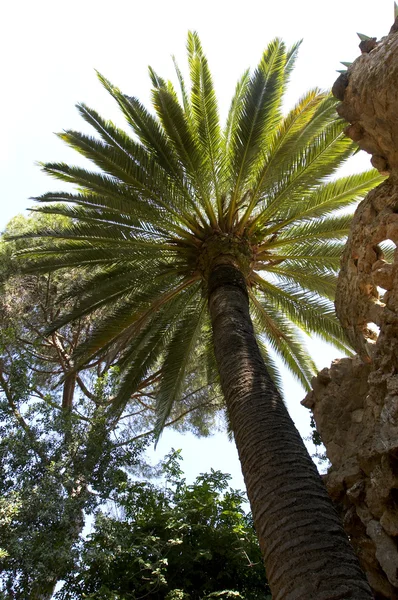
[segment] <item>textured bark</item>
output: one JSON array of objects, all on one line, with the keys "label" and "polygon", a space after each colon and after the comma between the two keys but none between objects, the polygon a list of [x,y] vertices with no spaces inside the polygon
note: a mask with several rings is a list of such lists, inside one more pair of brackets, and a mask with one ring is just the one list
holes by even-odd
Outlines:
[{"label": "textured bark", "polygon": [[257,532],[274,600],[335,600],[348,598],[360,600],[371,599],[372,594],[318,473],[266,369],[256,342],[250,317],[245,280],[234,266],[220,265],[213,269],[209,282],[209,306],[213,330],[215,352],[228,411],[236,442]]},{"label": "textured bark", "polygon": [[72,409],[73,400],[76,383],[76,374],[77,373],[73,372],[68,374],[65,378],[63,389],[62,408],[67,411],[71,411]]}]

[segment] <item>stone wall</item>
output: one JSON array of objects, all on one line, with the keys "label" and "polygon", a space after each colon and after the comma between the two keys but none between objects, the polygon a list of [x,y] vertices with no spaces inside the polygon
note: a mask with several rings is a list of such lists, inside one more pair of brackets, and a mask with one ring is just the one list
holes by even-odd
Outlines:
[{"label": "stone wall", "polygon": [[381,390],[379,375],[375,375],[372,364],[363,362],[359,356],[332,361],[331,367],[323,369],[313,381],[313,389],[303,401],[304,406],[312,409],[317,428],[325,445],[328,457],[332,465],[325,479],[328,490],[340,513],[346,530],[349,535],[377,599],[398,599],[398,437],[393,437],[396,423],[392,423],[390,410],[397,397],[391,394],[386,398]]},{"label": "stone wall", "polygon": [[341,102],[336,109],[350,123],[344,132],[372,155],[372,164],[389,179],[371,191],[357,209],[343,257],[336,296],[336,311],[348,337],[358,356],[334,361],[330,368],[323,369],[313,381],[313,389],[302,403],[313,411],[315,421],[332,465],[325,479],[328,490],[342,516],[345,527],[357,552],[377,599],[398,599],[398,249],[398,124],[398,18],[387,36],[379,41],[373,38],[360,42],[361,55],[335,83],[333,91]]}]

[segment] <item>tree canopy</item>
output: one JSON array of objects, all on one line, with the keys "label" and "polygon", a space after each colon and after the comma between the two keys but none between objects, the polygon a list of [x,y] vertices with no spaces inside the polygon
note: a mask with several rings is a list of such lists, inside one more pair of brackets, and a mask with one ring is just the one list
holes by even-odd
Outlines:
[{"label": "tree canopy", "polygon": [[62,590],[56,597],[62,600],[70,600],[84,597],[108,600],[135,600],[146,596],[158,600],[199,600],[211,598],[239,598],[251,600],[268,598],[270,594],[251,517],[245,513],[245,494],[227,487],[229,476],[217,471],[200,475],[191,486],[186,483],[178,463],[179,453],[174,451],[164,461],[164,482],[162,486],[141,482],[121,482],[114,497],[114,503],[107,513],[98,512],[93,530],[81,544],[81,552],[77,567],[67,578]]}]

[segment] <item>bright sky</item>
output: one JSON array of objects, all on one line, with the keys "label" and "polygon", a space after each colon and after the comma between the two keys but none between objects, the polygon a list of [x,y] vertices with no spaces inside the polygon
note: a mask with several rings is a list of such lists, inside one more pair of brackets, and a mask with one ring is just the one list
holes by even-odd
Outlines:
[{"label": "bright sky", "polygon": [[[175,55],[181,67],[185,67],[185,42],[188,29],[197,30],[210,63],[218,95],[221,115],[225,114],[237,79],[248,66],[255,67],[265,46],[273,37],[282,37],[289,45],[300,38],[304,39],[287,98],[287,106],[291,105],[310,87],[330,88],[337,76],[336,69],[342,68],[339,61],[353,61],[359,54],[357,32],[380,38],[387,34],[393,22],[393,0],[387,0],[305,0],[263,1],[203,0],[195,3],[189,0],[114,0],[108,3],[97,0],[70,0],[64,3],[53,0],[15,0],[3,4],[0,28],[0,45],[2,88],[0,99],[1,128],[0,165],[1,199],[0,228],[4,228],[9,219],[29,205],[28,198],[62,186],[43,175],[34,163],[38,161],[63,161],[77,164],[79,157],[52,134],[69,128],[81,130],[86,127],[74,107],[76,102],[83,101],[106,117],[123,124],[116,107],[97,81],[94,69],[98,70],[126,93],[137,96],[148,105],[150,84],[146,69],[149,63],[162,77],[173,78],[171,55]],[[165,432],[155,456],[161,457],[173,446],[183,448],[184,466],[190,479],[211,467],[233,473],[235,486],[244,487],[234,447],[222,436],[199,440]],[[285,375],[285,395],[290,412],[303,435],[309,435],[309,413],[298,404],[304,396],[303,390]],[[320,368],[327,366],[339,353],[315,343],[314,356]],[[368,169],[369,157],[362,155],[346,170]]]}]

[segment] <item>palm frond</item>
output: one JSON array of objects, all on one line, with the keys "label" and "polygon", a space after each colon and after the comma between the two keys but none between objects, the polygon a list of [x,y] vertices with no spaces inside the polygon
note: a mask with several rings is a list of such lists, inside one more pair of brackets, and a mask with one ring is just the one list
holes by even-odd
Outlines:
[{"label": "palm frond", "polygon": [[280,112],[286,58],[285,45],[277,39],[270,44],[264,53],[262,59],[246,87],[242,101],[243,105],[231,144],[232,148],[231,163],[231,168],[233,187],[228,215],[228,222],[231,226],[239,198],[242,191],[242,187],[249,177],[253,166],[258,159],[258,154],[262,147],[264,136],[270,133],[278,120]]},{"label": "palm frond", "polygon": [[154,203],[147,202],[137,194],[131,192],[129,197],[110,198],[108,196],[91,193],[79,193],[51,192],[32,199],[42,204],[36,209],[30,209],[34,212],[53,214],[61,214],[73,218],[85,220],[94,220],[115,223],[133,227],[140,227],[145,223],[151,223],[152,228],[158,227],[160,232],[165,225],[171,230],[183,235],[188,233],[172,219],[170,211],[166,211]]},{"label": "palm frond", "polygon": [[346,208],[357,202],[362,198],[374,187],[382,182],[385,178],[377,170],[373,169],[368,171],[341,178],[337,180],[331,181],[317,187],[310,195],[303,198],[303,201],[291,206],[291,210],[286,206],[285,222],[286,224],[325,216],[334,211]]},{"label": "palm frond", "polygon": [[[56,214],[82,221],[107,224],[118,224],[122,230],[125,229],[131,232],[136,231],[140,235],[145,228],[145,223],[151,223],[151,232],[154,237],[163,237],[170,240],[170,233],[173,232],[183,237],[187,236],[187,232],[170,219],[165,211],[159,211],[157,207],[141,201],[137,198],[135,203],[131,202],[130,205],[126,211],[104,208],[97,203],[95,204],[96,198],[91,206],[87,206],[84,195],[81,200],[75,195],[70,194],[69,204],[57,203],[54,195],[50,195],[51,200],[47,197],[40,201],[48,202],[52,200],[52,204],[45,205],[38,208],[33,208],[29,211],[47,214]],[[62,194],[62,199],[65,200],[65,194]]]},{"label": "palm frond", "polygon": [[[282,230],[273,241],[268,241],[264,243],[264,247],[268,250],[272,250],[284,246],[290,246],[294,244],[301,243],[311,240],[316,241],[332,239],[337,240],[347,236],[352,219],[352,214],[344,214],[346,215],[315,219],[296,224],[292,224],[286,231]],[[267,236],[270,233],[266,232]]]},{"label": "palm frond", "polygon": [[272,187],[268,181],[268,174],[273,164],[278,163],[285,160],[295,146],[295,143],[305,127],[312,122],[313,117],[317,107],[324,97],[317,89],[308,91],[305,95],[278,125],[268,141],[265,155],[263,160],[259,162],[254,178],[252,200],[248,215],[250,216],[252,210],[257,203],[263,191],[266,186]]},{"label": "palm frond", "polygon": [[289,320],[275,311],[271,305],[265,305],[252,293],[250,293],[250,298],[253,311],[254,320],[258,325],[258,329],[267,339],[272,349],[281,357],[283,361],[301,383],[305,389],[310,390],[310,382],[316,371],[316,366],[304,348],[302,340],[299,338],[298,331]]},{"label": "palm frond", "polygon": [[243,100],[247,92],[247,88],[250,81],[250,71],[248,68],[238,81],[233,98],[232,99],[227,118],[224,130],[223,141],[224,155],[229,156],[232,150],[231,145],[235,140],[236,133],[244,106],[243,104]]},{"label": "palm frond", "polygon": [[301,39],[293,44],[286,52],[285,78],[285,83],[288,83],[291,73],[294,68],[298,54],[298,52],[303,40]]},{"label": "palm frond", "polygon": [[285,284],[291,284],[329,299],[334,300],[337,279],[336,274],[330,271],[319,273],[314,273],[305,268],[294,264],[294,260],[289,264],[285,262],[279,265],[268,265],[267,272],[273,275],[278,285]]},{"label": "palm frond", "polygon": [[78,361],[83,364],[112,346],[116,344],[119,351],[122,349],[155,319],[157,314],[161,313],[165,306],[173,313],[178,308],[180,312],[184,305],[191,296],[198,293],[198,284],[191,280],[183,280],[179,284],[164,289],[164,282],[160,282],[164,291],[160,291],[156,285],[137,294],[132,294],[130,298],[114,305],[114,307],[107,305],[107,313],[90,338],[82,343],[77,353]]},{"label": "palm frond", "polygon": [[189,95],[183,75],[178,65],[174,56],[172,58],[174,66],[178,80],[180,88],[182,100],[182,103],[185,115],[188,121],[192,122],[192,108],[190,102]]},{"label": "palm frond", "polygon": [[111,409],[113,413],[121,411],[141,382],[157,369],[160,355],[162,356],[185,312],[187,305],[190,306],[193,299],[197,293],[197,289],[192,288],[185,293],[175,296],[171,301],[161,307],[157,314],[153,315],[133,338],[123,340],[122,348],[120,343],[112,348],[112,352],[116,356],[121,354],[118,363],[123,374],[121,383]]},{"label": "palm frond", "polygon": [[268,371],[276,387],[282,396],[283,393],[283,384],[281,374],[279,369],[268,347],[263,338],[261,331],[256,331],[256,339],[260,352],[265,364]]},{"label": "palm frond", "polygon": [[171,93],[166,87],[160,86],[154,88],[152,93],[153,103],[155,109],[166,133],[172,143],[185,172],[191,182],[196,188],[198,192],[197,200],[201,203],[203,208],[213,227],[217,227],[217,221],[211,201],[211,193],[208,185],[207,178],[202,156],[197,142],[175,94]]},{"label": "palm frond", "polygon": [[192,358],[201,334],[202,327],[207,308],[206,300],[202,298],[201,302],[195,304],[189,307],[185,312],[184,318],[182,318],[165,352],[165,358],[162,367],[163,376],[159,388],[157,400],[157,419],[155,427],[155,434],[158,438],[171,411],[173,404],[181,398],[188,365]]},{"label": "palm frond", "polygon": [[215,197],[219,218],[222,218],[222,208],[218,177],[218,171],[220,162],[221,146],[221,131],[219,121],[217,102],[210,71],[197,32],[189,32],[187,44],[191,83],[191,99],[192,115],[198,141],[203,156],[207,163],[206,170],[211,174],[212,186],[211,191]]},{"label": "palm frond", "polygon": [[98,73],[98,77],[105,88],[117,102],[127,120],[142,143],[150,152],[154,154],[159,165],[168,173],[179,181],[183,181],[183,174],[179,165],[177,157],[173,147],[161,127],[160,123],[151,114],[137,98],[124,95],[119,89],[114,86],[104,77]]},{"label": "palm frond", "polygon": [[346,353],[350,353],[351,349],[345,340],[342,328],[336,316],[333,302],[316,294],[303,291],[292,285],[275,285],[259,276],[256,280],[258,286],[261,291],[261,298],[264,303],[270,303],[277,312],[284,314],[296,325],[304,331],[316,334],[327,342],[333,344],[340,350]]}]

